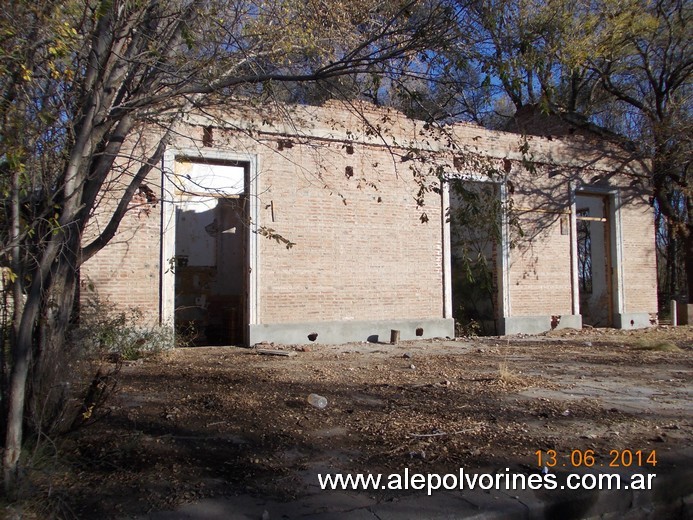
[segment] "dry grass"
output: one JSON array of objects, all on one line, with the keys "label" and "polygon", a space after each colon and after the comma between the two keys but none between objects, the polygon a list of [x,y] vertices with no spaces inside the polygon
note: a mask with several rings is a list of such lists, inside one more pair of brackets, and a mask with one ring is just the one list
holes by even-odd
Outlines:
[{"label": "dry grass", "polygon": [[507,361],[503,361],[499,363],[498,370],[498,381],[507,384],[516,384],[521,382],[521,378],[519,374],[518,374],[509,367]]},{"label": "dry grass", "polygon": [[683,351],[671,341],[654,341],[640,340],[632,347],[636,350],[652,351],[661,352],[679,352]]}]

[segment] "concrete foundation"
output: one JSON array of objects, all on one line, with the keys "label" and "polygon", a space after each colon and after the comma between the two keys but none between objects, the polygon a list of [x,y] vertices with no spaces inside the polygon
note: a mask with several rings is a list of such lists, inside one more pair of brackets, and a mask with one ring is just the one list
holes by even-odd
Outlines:
[{"label": "concrete foundation", "polygon": [[506,335],[510,335],[523,333],[528,334],[535,334],[555,329],[573,328],[578,329],[582,328],[582,315],[558,315],[556,316],[514,316],[504,318],[501,322],[501,334]]},{"label": "concrete foundation", "polygon": [[627,329],[634,329],[651,327],[653,325],[651,322],[651,315],[648,313],[624,313],[620,314],[616,314],[614,320],[614,325],[616,328]]},{"label": "concrete foundation", "polygon": [[[271,342],[283,344],[306,344],[313,343],[334,344],[365,341],[377,343],[389,343],[391,330],[400,330],[400,340],[424,339],[439,337],[454,338],[454,319],[422,319],[420,320],[397,320],[347,321],[294,323],[262,324],[250,325],[250,345],[262,342]],[[315,334],[315,339],[311,341]]]}]

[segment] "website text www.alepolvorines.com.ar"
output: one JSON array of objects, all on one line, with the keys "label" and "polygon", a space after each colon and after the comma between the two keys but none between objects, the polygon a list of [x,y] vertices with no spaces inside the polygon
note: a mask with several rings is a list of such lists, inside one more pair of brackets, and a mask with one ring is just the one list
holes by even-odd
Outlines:
[{"label": "website text www.alepolvorines.com.ar", "polygon": [[565,474],[547,473],[526,474],[522,473],[512,473],[508,467],[505,472],[487,473],[470,473],[461,468],[458,473],[437,474],[433,473],[410,473],[406,467],[403,474],[352,473],[318,474],[319,487],[324,490],[385,490],[392,491],[413,490],[418,491],[425,490],[428,495],[440,490],[507,490],[580,490],[648,490],[653,488],[653,482],[656,477],[655,473],[637,473],[630,475],[622,475],[615,473],[569,473]]}]

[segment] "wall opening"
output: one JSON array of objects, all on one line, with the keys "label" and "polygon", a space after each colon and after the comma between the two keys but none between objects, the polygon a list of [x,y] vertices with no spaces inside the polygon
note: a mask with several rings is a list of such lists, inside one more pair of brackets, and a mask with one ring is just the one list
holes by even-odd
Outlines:
[{"label": "wall opening", "polygon": [[576,211],[577,273],[580,308],[583,324],[595,327],[613,327],[613,303],[610,214],[609,197],[604,195],[578,194],[575,203]]},{"label": "wall opening", "polygon": [[249,220],[247,187],[248,181],[248,165],[241,163],[176,160],[174,203],[175,235],[174,257],[169,261],[174,274],[174,322],[177,332],[190,338],[195,345],[232,345],[245,343],[248,329],[249,257],[248,248]]},{"label": "wall opening", "polygon": [[500,192],[500,186],[496,183],[454,179],[450,183],[450,231],[452,310],[456,325],[456,334],[463,335],[473,334],[494,335],[499,333],[499,307],[498,303],[499,285],[499,257],[502,253],[502,206]]}]

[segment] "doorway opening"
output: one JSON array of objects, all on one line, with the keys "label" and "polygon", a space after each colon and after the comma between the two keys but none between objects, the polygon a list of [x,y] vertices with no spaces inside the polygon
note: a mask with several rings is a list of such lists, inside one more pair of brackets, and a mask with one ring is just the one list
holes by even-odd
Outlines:
[{"label": "doorway opening", "polygon": [[175,276],[174,287],[174,322],[177,333],[189,338],[194,345],[239,345],[245,343],[248,326],[248,293],[249,281],[248,226],[249,222],[247,185],[248,177],[248,166],[242,163],[203,161],[176,161],[176,194],[174,203],[175,233],[175,248],[171,266]]},{"label": "doorway opening", "polygon": [[457,335],[494,335],[499,333],[498,327],[499,307],[498,303],[499,287],[498,267],[499,263],[500,245],[502,241],[502,206],[500,194],[500,187],[497,183],[459,179],[452,179],[450,183],[450,215],[452,308]]},{"label": "doorway opening", "polygon": [[578,284],[580,307],[583,324],[595,327],[613,327],[612,263],[611,258],[611,238],[609,197],[603,195],[577,194],[576,199],[576,227]]}]

